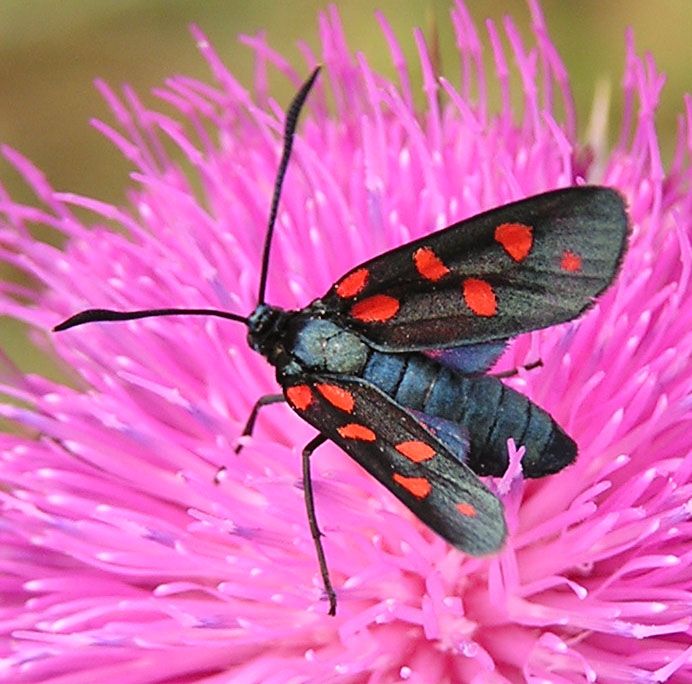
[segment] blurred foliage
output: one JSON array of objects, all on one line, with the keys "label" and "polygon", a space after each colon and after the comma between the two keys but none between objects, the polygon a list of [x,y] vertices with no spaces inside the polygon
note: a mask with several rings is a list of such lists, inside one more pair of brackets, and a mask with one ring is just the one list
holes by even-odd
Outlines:
[{"label": "blurred foliage", "polygon": [[[237,35],[265,31],[270,45],[298,65],[303,64],[295,42],[302,39],[317,51],[317,14],[330,4],[325,0],[282,2],[278,0],[102,0],[98,2],[2,0],[0,7],[0,141],[18,149],[42,169],[55,187],[117,203],[124,198],[130,167],[117,151],[87,124],[91,117],[113,120],[91,82],[98,76],[116,87],[124,83],[132,85],[148,104],[155,100],[147,94],[170,74],[181,73],[207,80],[212,80],[187,28],[196,22],[211,40],[218,54],[241,81],[252,83],[253,53],[237,41]],[[597,80],[605,78],[613,84],[613,130],[617,130],[626,27],[633,27],[638,54],[649,50],[668,79],[657,120],[665,159],[670,159],[683,92],[690,91],[692,4],[689,0],[668,0],[663,4],[644,0],[543,0],[542,6],[552,38],[568,68],[583,132],[588,118]],[[458,62],[447,0],[349,0],[337,4],[351,50],[363,52],[372,66],[394,77],[387,47],[374,16],[375,9],[383,10],[398,37],[415,77],[419,75],[412,27],[420,26],[429,37],[430,15],[435,17],[438,30],[442,72],[454,81],[458,75]],[[491,0],[468,0],[467,4],[480,30],[486,16],[500,23],[507,12],[529,41],[530,15],[524,2]],[[0,324],[0,345],[25,368],[38,369],[16,325]],[[4,162],[0,177],[15,199],[32,203],[32,195]],[[284,103],[293,94],[283,81],[272,92]]]}]

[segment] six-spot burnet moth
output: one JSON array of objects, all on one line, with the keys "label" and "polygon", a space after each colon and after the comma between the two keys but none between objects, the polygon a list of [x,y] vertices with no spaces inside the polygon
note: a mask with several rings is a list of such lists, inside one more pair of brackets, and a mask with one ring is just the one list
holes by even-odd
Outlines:
[{"label": "six-spot burnet moth", "polygon": [[250,436],[260,407],[284,400],[320,433],[304,448],[302,457],[306,508],[331,615],[336,612],[336,595],[330,580],[315,514],[309,456],[327,439],[335,442],[384,485],[431,529],[462,551],[475,556],[499,551],[507,534],[502,504],[477,476],[503,474],[507,467],[507,440],[511,437],[527,449],[521,466],[526,477],[540,477],[557,472],[576,459],[577,445],[543,409],[487,373],[501,353],[508,338],[578,317],[612,281],[624,254],[628,223],[623,201],[616,191],[602,187],[573,187],[549,192],[493,209],[381,255],[349,271],[321,298],[297,311],[286,311],[265,303],[269,258],[279,198],[300,110],[318,74],[318,67],[298,92],[286,115],[283,152],[276,179],[264,245],[256,309],[247,317],[221,310],[168,308],[126,312],[92,309],[77,314],[55,327],[56,331],[93,321],[118,321],[165,315],[214,315],[246,324],[249,344],[276,368],[276,376],[283,393],[258,399],[242,434]]}]

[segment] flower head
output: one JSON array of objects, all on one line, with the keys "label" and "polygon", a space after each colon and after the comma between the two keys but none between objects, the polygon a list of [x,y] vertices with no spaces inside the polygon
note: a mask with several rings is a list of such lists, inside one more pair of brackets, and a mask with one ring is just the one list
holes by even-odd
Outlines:
[{"label": "flower head", "polygon": [[[630,41],[624,82],[627,103],[621,140],[611,153],[596,144],[587,156],[578,144],[567,79],[534,3],[536,47],[526,48],[509,22],[505,27],[513,54],[505,54],[495,25],[486,25],[497,75],[484,74],[480,39],[460,2],[451,13],[466,75],[474,81],[459,88],[434,74],[421,33],[416,33],[427,106],[416,113],[406,65],[383,16],[378,18],[399,73],[399,84],[389,83],[347,50],[334,9],[320,21],[324,69],[308,104],[281,200],[269,271],[268,302],[288,308],[304,307],[348,269],[380,252],[492,206],[555,187],[590,181],[617,187],[628,200],[632,226],[630,248],[617,282],[582,320],[517,338],[499,362],[500,371],[542,359],[543,367],[508,381],[550,411],[580,445],[579,460],[559,475],[524,483],[513,446],[510,469],[499,483],[511,536],[497,557],[470,559],[439,539],[333,445],[322,446],[312,464],[317,511],[339,604],[337,618],[328,617],[304,509],[299,453],[315,432],[284,406],[266,407],[239,457],[233,450],[256,398],[277,391],[271,368],[245,344],[243,326],[228,321],[171,318],[85,327],[50,339],[72,376],[69,384],[24,374],[3,361],[0,389],[8,398],[0,410],[18,429],[0,437],[2,619],[0,678],[11,682],[154,681],[294,682],[317,681],[579,682],[684,681],[690,677],[692,368],[690,132],[692,100],[680,118],[679,151],[669,171],[660,163],[653,117],[662,81],[651,60],[638,59]],[[230,75],[199,30],[194,33],[216,79],[215,87],[178,76],[157,93],[180,113],[175,119],[145,108],[129,90],[122,100],[100,83],[119,128],[95,124],[131,161],[135,170],[129,204],[118,207],[54,190],[21,154],[2,150],[37,193],[38,207],[23,206],[1,196],[0,256],[42,283],[40,290],[3,283],[0,312],[32,325],[42,345],[56,322],[82,308],[216,307],[243,314],[254,309],[264,228],[280,149],[281,113],[272,101],[262,106]],[[513,59],[523,82],[523,114],[510,107],[506,60]],[[297,85],[302,79],[261,41],[252,40],[259,62],[273,64]],[[31,229],[38,224],[50,226],[67,239],[62,250],[34,240]],[[486,79],[498,77],[504,104],[493,114],[485,101]],[[184,164],[169,158],[170,142],[182,153]],[[75,206],[92,212],[89,224],[76,216]]]}]

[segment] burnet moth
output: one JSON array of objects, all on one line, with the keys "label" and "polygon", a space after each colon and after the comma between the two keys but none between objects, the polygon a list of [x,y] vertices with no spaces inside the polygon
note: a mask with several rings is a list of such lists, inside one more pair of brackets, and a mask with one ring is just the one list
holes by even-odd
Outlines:
[{"label": "burnet moth", "polygon": [[371,259],[340,277],[324,296],[300,310],[286,311],[264,302],[271,246],[280,194],[299,114],[319,71],[317,67],[296,95],[286,115],[283,152],[277,175],[265,238],[256,308],[248,317],[222,310],[169,308],[122,312],[100,309],[83,310],[55,327],[56,332],[94,321],[119,321],[163,315],[211,315],[246,324],[249,344],[273,365],[283,393],[258,399],[242,434],[250,436],[260,407],[284,400],[319,433],[302,451],[305,503],[331,614],[336,614],[336,596],[328,572],[315,513],[310,472],[310,455],[328,439],[336,443],[378,480],[431,529],[464,553],[478,556],[499,551],[507,534],[502,503],[477,476],[501,476],[508,466],[507,441],[510,437],[527,449],[522,464],[524,476],[534,478],[556,473],[574,461],[578,447],[547,412],[488,373],[512,336],[568,321],[582,314],[615,277],[625,249],[628,222],[622,197],[612,189],[593,186],[573,187],[548,192],[490,210]]}]

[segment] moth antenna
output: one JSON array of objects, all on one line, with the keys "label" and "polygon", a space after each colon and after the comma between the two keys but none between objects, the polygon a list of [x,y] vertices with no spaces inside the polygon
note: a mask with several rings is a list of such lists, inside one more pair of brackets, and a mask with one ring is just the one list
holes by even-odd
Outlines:
[{"label": "moth antenna", "polygon": [[[319,65],[298,91],[287,111],[283,136],[284,142],[282,155],[275,182],[262,258],[258,296],[258,305],[263,304],[267,282],[269,255],[283,182],[290,157],[299,114],[321,68]],[[161,308],[132,311],[117,311],[105,309],[89,309],[75,314],[54,327],[53,332],[63,331],[86,323],[124,321],[151,317],[181,315],[216,316],[248,325],[248,318],[237,314],[213,309]]]},{"label": "moth antenna", "polygon": [[318,65],[299,90],[290,105],[286,115],[284,131],[284,142],[282,155],[276,177],[266,235],[264,244],[258,293],[258,306],[264,303],[268,272],[268,268],[271,245],[283,182],[292,150],[294,136],[300,112],[321,68]]},{"label": "moth antenna", "polygon": [[129,311],[118,311],[106,309],[90,309],[82,311],[70,317],[54,327],[53,332],[60,332],[81,325],[94,322],[106,322],[134,320],[144,318],[162,316],[192,315],[201,316],[216,316],[248,325],[248,318],[229,312],[214,309],[162,308],[160,309],[152,309]]}]

